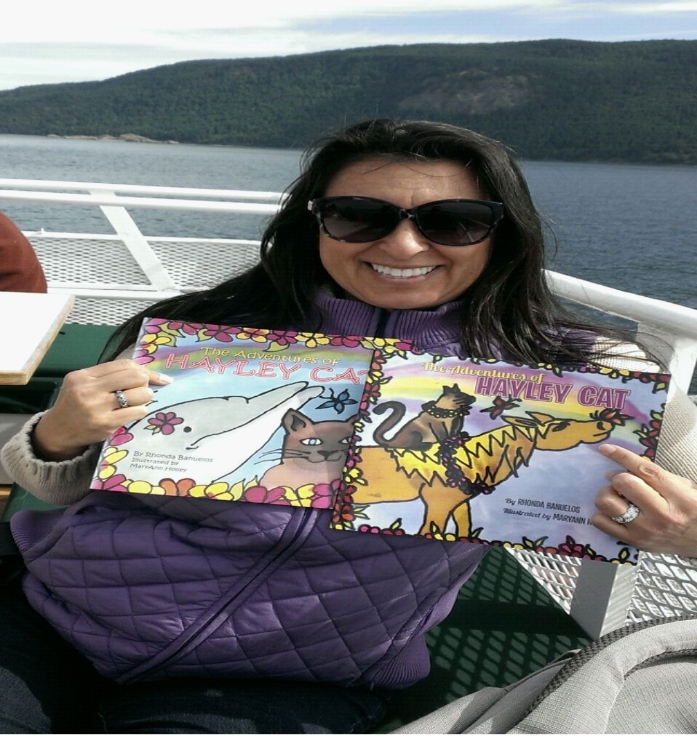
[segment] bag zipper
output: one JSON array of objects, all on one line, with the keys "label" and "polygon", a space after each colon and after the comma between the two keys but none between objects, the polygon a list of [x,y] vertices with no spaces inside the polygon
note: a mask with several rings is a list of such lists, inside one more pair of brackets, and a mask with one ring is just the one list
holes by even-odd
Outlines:
[{"label": "bag zipper", "polygon": [[[222,597],[163,650],[151,659],[135,667],[120,677],[116,681],[123,684],[142,681],[150,677],[174,663],[192,650],[212,632],[216,630],[229,615],[230,611],[247,597],[251,595],[265,578],[283,563],[306,541],[320,511],[311,509],[303,509],[297,525],[292,533],[289,541],[285,541],[288,527],[277,545]],[[381,308],[373,337],[383,338],[391,313],[388,309]]]},{"label": "bag zipper", "polygon": [[136,666],[115,680],[119,683],[124,684],[142,681],[173,664],[194,649],[223,623],[228,618],[231,611],[253,593],[264,580],[280,566],[299,548],[305,543],[313,528],[320,511],[316,509],[301,508],[301,514],[292,516],[279,542],[229,590],[211,606],[165,648],[149,660]]}]

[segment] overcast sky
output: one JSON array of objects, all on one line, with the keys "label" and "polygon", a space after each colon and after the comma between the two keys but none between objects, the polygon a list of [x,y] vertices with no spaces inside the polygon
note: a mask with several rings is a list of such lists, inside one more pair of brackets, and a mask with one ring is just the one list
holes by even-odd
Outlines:
[{"label": "overcast sky", "polygon": [[185,60],[274,56],[387,44],[488,42],[560,38],[607,41],[697,38],[697,2],[690,0],[655,1],[647,0],[380,0],[202,0],[184,3],[178,0],[117,0],[108,3],[93,0],[16,0],[3,9],[0,24],[0,90],[36,84],[105,79],[129,72]]}]

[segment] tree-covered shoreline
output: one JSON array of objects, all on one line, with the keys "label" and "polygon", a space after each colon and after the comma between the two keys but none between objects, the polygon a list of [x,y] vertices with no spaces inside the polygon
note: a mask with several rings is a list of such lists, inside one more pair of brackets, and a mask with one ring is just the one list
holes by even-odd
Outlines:
[{"label": "tree-covered shoreline", "polygon": [[31,86],[0,92],[0,133],[70,136],[122,136],[130,134],[159,141],[300,149],[319,135],[358,120],[373,117],[424,118],[467,126],[505,142],[522,158],[697,165],[697,41],[650,41],[605,43],[562,40],[541,41],[485,44],[431,44],[364,48],[271,58],[191,61],[144,70],[97,82]]}]

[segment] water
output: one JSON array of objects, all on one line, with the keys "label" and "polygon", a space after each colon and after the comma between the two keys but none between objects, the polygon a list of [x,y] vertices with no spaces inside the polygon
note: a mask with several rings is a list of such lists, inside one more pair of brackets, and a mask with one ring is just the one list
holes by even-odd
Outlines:
[{"label": "water", "polygon": [[[298,175],[299,151],[208,146],[155,144],[63,139],[5,135],[0,137],[0,177],[209,188],[281,191]],[[147,236],[181,236],[259,238],[261,228],[259,220],[255,216],[134,210],[130,214]],[[0,207],[25,230],[47,230],[72,232],[113,233],[111,227],[97,208],[1,202]]]},{"label": "water", "polygon": [[523,167],[537,205],[546,214],[558,242],[557,256],[550,259],[550,266],[558,271],[615,288],[669,301],[697,309],[697,167],[623,165],[594,163],[529,162]]},{"label": "water", "polygon": [[[522,162],[534,198],[547,223],[550,246],[549,266],[558,271],[619,289],[697,308],[697,167],[627,165],[598,163]],[[41,137],[0,135],[0,177],[107,182],[113,183],[281,191],[298,175],[300,151],[292,150],[55,139]],[[162,212],[133,210],[131,215],[148,236],[259,237],[261,225],[254,216]],[[25,230],[87,231],[110,234],[111,228],[96,208],[1,202],[0,207]]]},{"label": "water", "polygon": [[[523,162],[523,168],[537,204],[557,242],[556,255],[550,254],[549,266],[558,271],[620,289],[697,308],[697,167],[623,165],[597,163]],[[186,145],[145,144],[0,135],[0,177],[89,181],[135,184],[281,191],[297,176],[300,151],[288,150]],[[242,216],[173,213],[133,210],[132,214],[147,235],[199,235],[207,237],[259,236],[259,220]],[[23,228],[111,233],[110,226],[96,209],[0,202],[1,208]]]}]

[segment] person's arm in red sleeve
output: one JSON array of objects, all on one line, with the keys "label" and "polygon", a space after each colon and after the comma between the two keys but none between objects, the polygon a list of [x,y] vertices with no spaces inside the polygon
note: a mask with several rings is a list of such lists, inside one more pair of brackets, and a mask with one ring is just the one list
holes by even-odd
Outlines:
[{"label": "person's arm in red sleeve", "polygon": [[0,212],[0,291],[21,292],[47,292],[47,286],[46,279],[41,265],[31,244],[14,223],[4,214]]}]

